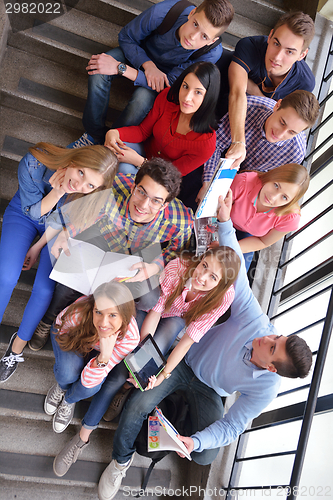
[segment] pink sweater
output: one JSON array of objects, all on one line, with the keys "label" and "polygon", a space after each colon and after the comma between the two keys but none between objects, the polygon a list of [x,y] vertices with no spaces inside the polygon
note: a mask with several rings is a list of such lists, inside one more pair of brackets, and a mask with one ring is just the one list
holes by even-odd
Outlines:
[{"label": "pink sweater", "polygon": [[231,188],[233,195],[233,204],[231,212],[231,219],[235,228],[242,231],[247,232],[254,236],[259,237],[266,235],[272,229],[285,233],[298,229],[300,218],[300,213],[291,213],[279,216],[276,215],[274,209],[270,210],[268,213],[258,212],[254,203],[262,186],[262,184],[256,172],[247,172],[236,175],[232,183]]}]

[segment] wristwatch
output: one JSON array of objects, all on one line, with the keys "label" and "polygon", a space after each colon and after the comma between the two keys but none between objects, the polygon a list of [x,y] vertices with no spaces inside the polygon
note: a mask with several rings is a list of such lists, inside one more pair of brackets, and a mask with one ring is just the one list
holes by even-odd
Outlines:
[{"label": "wristwatch", "polygon": [[163,370],[162,372],[161,372],[163,376],[165,379],[169,379],[171,377],[171,373],[168,373]]},{"label": "wristwatch", "polygon": [[108,362],[104,362],[104,361],[99,362],[98,357],[97,355],[96,359],[97,367],[103,367],[107,366]]},{"label": "wristwatch", "polygon": [[117,68],[118,68],[118,75],[123,75],[127,69],[127,65],[124,63],[120,63]]}]

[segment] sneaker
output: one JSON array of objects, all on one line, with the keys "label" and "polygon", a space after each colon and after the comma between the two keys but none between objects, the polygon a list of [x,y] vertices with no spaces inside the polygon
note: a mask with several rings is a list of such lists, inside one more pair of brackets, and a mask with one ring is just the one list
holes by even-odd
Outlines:
[{"label": "sneaker", "polygon": [[82,441],[79,432],[70,440],[54,459],[53,466],[54,473],[59,477],[64,476],[68,471],[72,464],[74,464],[84,448],[89,445],[89,441],[87,442]]},{"label": "sneaker", "polygon": [[46,396],[44,403],[44,410],[47,415],[54,415],[58,408],[61,402],[66,391],[62,390],[58,384],[59,383],[55,383],[49,390]]},{"label": "sneaker", "polygon": [[50,333],[50,329],[51,325],[47,324],[42,321],[40,321],[32,337],[28,343],[29,348],[34,351],[38,351],[42,349],[46,343]]},{"label": "sneaker", "polygon": [[112,500],[117,493],[120,487],[123,478],[126,474],[126,472],[132,463],[135,454],[133,454],[128,464],[122,467],[116,460],[112,460],[111,462],[104,471],[100,479],[98,487],[98,492],[99,500]]},{"label": "sneaker", "polygon": [[73,142],[68,145],[67,148],[71,148],[73,149],[80,148],[85,146],[89,146],[98,144],[98,142],[94,140],[92,136],[90,136],[86,131],[80,138]]},{"label": "sneaker", "polygon": [[56,433],[60,433],[64,431],[68,426],[72,419],[74,412],[75,407],[75,403],[67,403],[64,398],[61,403],[58,407],[54,415],[53,420],[53,429]]},{"label": "sneaker", "polygon": [[133,388],[125,389],[122,388],[115,396],[112,401],[108,409],[105,413],[103,417],[104,420],[108,422],[113,420],[117,416],[121,413],[123,407],[129,395]]},{"label": "sneaker", "polygon": [[7,380],[12,376],[20,362],[24,362],[23,353],[18,354],[12,353],[11,348],[12,350],[12,345],[14,340],[17,335],[16,331],[12,336],[5,354],[0,361],[0,382],[3,382]]}]

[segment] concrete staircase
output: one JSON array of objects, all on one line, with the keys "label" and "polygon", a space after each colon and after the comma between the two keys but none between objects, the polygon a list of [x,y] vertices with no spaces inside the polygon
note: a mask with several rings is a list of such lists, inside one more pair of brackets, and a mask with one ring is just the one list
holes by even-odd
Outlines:
[{"label": "concrete staircase", "polygon": [[[0,84],[0,162],[0,221],[7,204],[17,189],[17,165],[29,146],[39,141],[46,141],[65,146],[83,133],[81,118],[87,92],[86,64],[91,54],[103,52],[116,45],[119,30],[136,15],[154,3],[147,0],[67,0],[60,5],[66,6],[67,13],[45,24],[41,16],[11,20],[12,27],[4,11],[4,3],[0,3],[0,55],[1,59]],[[56,478],[52,469],[53,458],[66,442],[77,432],[80,421],[89,403],[84,401],[77,404],[73,422],[63,434],[57,435],[52,431],[51,420],[43,411],[43,401],[47,391],[54,381],[52,369],[53,356],[52,347],[48,345],[41,352],[35,353],[26,348],[25,361],[9,381],[0,386],[0,419],[1,433],[0,456],[0,500],[25,499],[32,496],[36,499],[97,499],[97,484],[99,476],[110,460],[114,425],[101,422],[99,429],[92,434],[90,446],[85,449],[80,459],[63,479]],[[225,48],[232,49],[239,38],[253,34],[267,34],[283,11],[278,0],[269,4],[261,1],[233,0],[236,11],[235,19],[223,37]],[[198,467],[171,454],[157,466],[150,479],[149,487],[175,488],[193,484],[205,486],[210,468]],[[4,353],[10,337],[20,323],[25,305],[28,299],[35,273],[34,269],[23,273],[15,290],[0,327],[0,355]],[[113,85],[108,116],[110,125],[128,100],[132,86],[122,79]],[[137,456],[126,477],[123,486],[139,489],[143,473],[151,461]],[[123,499],[123,492],[117,495]]]}]

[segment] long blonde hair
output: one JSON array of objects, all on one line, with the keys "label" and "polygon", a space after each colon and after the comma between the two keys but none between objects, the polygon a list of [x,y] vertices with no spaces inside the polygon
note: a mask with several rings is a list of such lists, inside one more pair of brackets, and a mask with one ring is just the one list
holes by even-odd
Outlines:
[{"label": "long blonde hair", "polygon": [[29,148],[30,153],[38,160],[51,170],[56,170],[67,167],[78,168],[87,168],[102,174],[103,178],[103,184],[88,195],[80,193],[75,193],[67,196],[66,200],[66,204],[70,203],[70,207],[68,213],[71,223],[81,231],[86,228],[96,219],[99,212],[110,194],[109,190],[112,186],[118,165],[118,160],[112,151],[102,145],[87,146],[75,149],[65,148],[59,147],[49,143],[39,142],[34,146]]},{"label": "long blonde hair", "polygon": [[178,284],[166,301],[165,306],[165,310],[169,309],[176,298],[180,296],[188,279],[192,276],[193,272],[198,265],[200,261],[208,256],[212,256],[220,263],[222,271],[222,276],[218,284],[200,299],[191,306],[183,316],[187,327],[192,322],[197,320],[201,316],[217,308],[222,302],[225,294],[229,287],[233,284],[237,277],[240,266],[240,259],[234,250],[226,246],[220,246],[207,250],[198,261],[198,257],[188,254],[181,257],[187,266],[185,273],[180,278]]},{"label": "long blonde hair", "polygon": [[[84,355],[92,350],[99,339],[97,331],[93,323],[93,311],[96,299],[100,297],[107,297],[114,303],[117,308],[122,319],[122,324],[117,339],[119,340],[123,339],[127,332],[130,321],[135,315],[135,307],[133,297],[130,291],[124,284],[112,281],[103,284],[98,287],[93,294],[85,297],[81,300],[70,305],[62,317],[60,325],[53,325],[58,333],[56,339],[60,347],[64,351],[74,351]],[[76,313],[79,317],[79,324],[68,329],[66,333],[60,334],[66,320]]]},{"label": "long blonde hair", "polygon": [[269,182],[281,182],[299,185],[299,190],[293,199],[289,201],[286,205],[274,208],[275,215],[281,216],[290,213],[300,213],[300,207],[297,200],[301,199],[309,187],[310,177],[305,167],[298,164],[293,163],[291,164],[286,164],[270,170],[266,172],[256,172],[263,185]]}]

